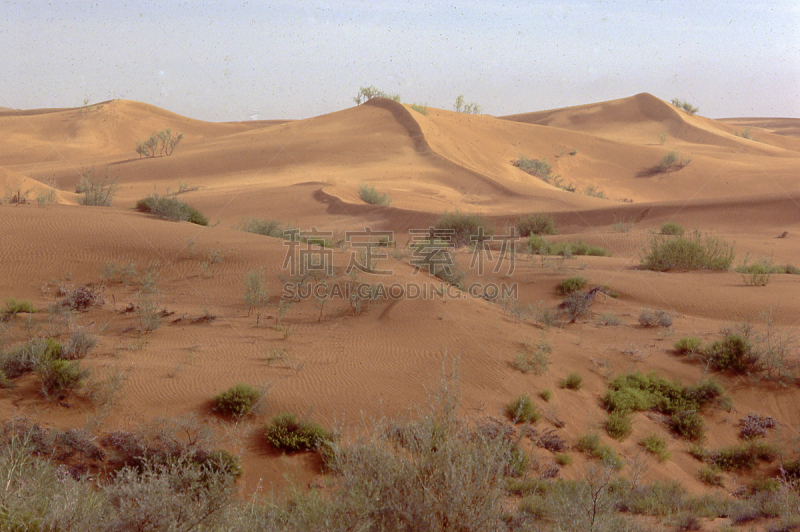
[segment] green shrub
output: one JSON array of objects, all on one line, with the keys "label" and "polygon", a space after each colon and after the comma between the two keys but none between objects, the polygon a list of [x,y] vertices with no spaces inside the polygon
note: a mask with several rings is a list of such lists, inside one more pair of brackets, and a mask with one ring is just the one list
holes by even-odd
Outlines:
[{"label": "green shrub", "polygon": [[[275,220],[266,220],[254,218],[252,219],[246,219],[239,223],[236,228],[243,231],[276,238],[291,240],[291,232],[294,228],[288,224],[284,224]],[[290,231],[289,236],[284,232]]]},{"label": "green shrub", "polygon": [[31,302],[27,300],[18,300],[12,297],[10,297],[5,299],[3,308],[0,312],[3,316],[8,317],[13,316],[20,312],[29,313],[33,313],[37,312],[35,308]]},{"label": "green shrub", "polygon": [[641,258],[641,265],[646,269],[657,271],[710,269],[711,270],[728,270],[734,258],[734,250],[732,245],[719,238],[695,233],[689,237],[666,238],[654,235],[649,244],[649,251]]},{"label": "green shrub", "polygon": [[556,453],[555,458],[556,463],[561,466],[567,466],[573,464],[573,457],[566,453]]},{"label": "green shrub", "polygon": [[65,360],[73,360],[85,358],[91,349],[97,345],[97,338],[94,336],[89,334],[82,330],[77,330],[70,338],[69,342],[63,348],[58,357]]},{"label": "green shrub", "polygon": [[612,313],[604,313],[599,316],[598,320],[601,325],[608,326],[619,326],[622,324],[622,320],[619,317]]},{"label": "green shrub", "polygon": [[578,390],[582,388],[582,377],[580,373],[576,372],[570,372],[562,383],[562,388],[574,390]]},{"label": "green shrub", "polygon": [[320,445],[332,440],[332,434],[318,424],[307,420],[299,421],[293,413],[281,413],[272,418],[270,425],[266,427],[265,434],[267,441],[275,447],[284,451],[293,452],[315,449]]},{"label": "green shrub", "polygon": [[546,372],[550,363],[549,355],[552,351],[552,346],[543,336],[535,347],[530,346],[527,342],[523,344],[523,348],[515,355],[514,366],[524,373],[533,373],[540,376]]},{"label": "green shrub", "polygon": [[108,167],[106,167],[106,176],[102,178],[95,177],[94,172],[94,168],[83,173],[80,183],[76,189],[80,193],[79,204],[89,206],[110,206],[111,201],[116,193],[118,185],[117,178],[110,178]]},{"label": "green shrub", "polygon": [[239,383],[215,396],[212,400],[214,406],[214,410],[223,415],[239,418],[248,414],[261,397],[261,392],[248,384]]},{"label": "green shrub", "polygon": [[701,338],[696,337],[684,337],[675,342],[674,346],[675,350],[684,355],[691,355],[699,351],[702,344]]},{"label": "green shrub", "polygon": [[576,445],[576,449],[581,452],[585,452],[590,453],[594,452],[599,447],[600,443],[600,435],[597,433],[589,433],[579,437]]},{"label": "green shrub", "polygon": [[377,97],[390,99],[399,103],[401,98],[399,94],[390,94],[378,89],[373,86],[365,87],[361,86],[357,94],[353,99],[356,104],[359,105]]},{"label": "green shrub", "polygon": [[576,449],[581,452],[585,452],[594,458],[602,462],[605,465],[619,470],[622,466],[622,461],[618,454],[609,446],[604,444],[600,444],[600,438],[598,433],[591,433],[580,437],[576,445]]},{"label": "green shrub", "polygon": [[538,422],[541,416],[536,407],[529,396],[525,395],[522,395],[507,405],[506,412],[510,419],[516,423],[526,423],[530,422],[534,423]]},{"label": "green shrub", "polygon": [[489,239],[493,233],[493,228],[490,222],[482,215],[475,213],[463,213],[456,211],[452,213],[446,213],[440,216],[434,224],[437,230],[449,230],[453,231],[450,242],[453,245],[458,246],[467,245]]},{"label": "green shrub", "polygon": [[684,232],[684,228],[678,224],[674,222],[666,222],[661,226],[660,230],[660,234],[665,235],[670,235],[683,236]]},{"label": "green shrub", "polygon": [[427,116],[428,112],[426,105],[413,104],[409,107],[415,111],[423,115]]},{"label": "green shrub", "polygon": [[565,310],[570,323],[574,323],[578,319],[587,316],[589,313],[592,302],[592,298],[588,297],[585,293],[577,291],[569,295],[564,301],[562,305]]},{"label": "green shrub", "polygon": [[602,199],[609,199],[604,192],[593,185],[585,187],[583,194]]},{"label": "green shrub", "polygon": [[480,114],[482,108],[476,103],[466,103],[463,95],[458,95],[455,102],[454,106],[454,110],[459,113],[472,114]]},{"label": "green shrub", "polygon": [[639,444],[648,452],[658,457],[659,461],[664,462],[670,458],[671,454],[667,448],[667,442],[665,438],[652,434],[639,441]]},{"label": "green shrub", "polygon": [[632,422],[630,416],[626,412],[618,411],[610,412],[606,425],[606,432],[613,438],[621,441],[628,437],[632,431]]},{"label": "green shrub", "polygon": [[650,309],[641,309],[638,319],[640,325],[644,327],[655,327],[659,326],[664,327],[670,327],[672,324],[672,314],[663,310],[654,311]]},{"label": "green shrub", "polygon": [[173,136],[171,129],[168,128],[161,131],[152,133],[147,140],[138,139],[136,142],[136,153],[147,158],[155,157],[157,151],[162,155],[170,156],[174,150],[184,137],[183,132]]},{"label": "green shrub", "polygon": [[756,286],[765,286],[768,284],[772,274],[800,274],[800,269],[791,265],[776,265],[766,258],[749,265],[746,258],[743,263],[736,267],[735,271],[741,274],[744,282],[749,285]]},{"label": "green shrub", "polygon": [[740,334],[730,334],[721,339],[715,341],[700,351],[699,356],[704,362],[710,362],[713,367],[720,371],[730,370],[736,373],[744,373],[760,369],[759,355],[746,337]]},{"label": "green shrub", "polygon": [[662,157],[658,164],[654,167],[655,171],[664,173],[672,171],[676,171],[686,166],[691,162],[691,158],[685,158],[677,151],[670,151]]},{"label": "green shrub", "polygon": [[553,218],[543,214],[538,213],[521,217],[517,220],[516,225],[517,230],[520,236],[526,237],[532,235],[543,235],[541,234],[554,235],[558,233]]},{"label": "green shrub", "polygon": [[552,166],[544,159],[541,160],[528,158],[524,156],[520,155],[518,159],[512,164],[529,174],[544,180],[549,180],[551,177]]},{"label": "green shrub", "polygon": [[701,416],[695,412],[683,412],[672,415],[669,422],[670,428],[678,434],[686,438],[691,441],[696,441],[702,439],[705,433],[705,424]]},{"label": "green shrub", "polygon": [[544,401],[548,402],[552,399],[553,395],[553,394],[552,390],[548,389],[544,389],[540,392],[540,396]]},{"label": "green shrub", "polygon": [[708,452],[705,457],[705,461],[711,466],[724,471],[735,470],[747,470],[751,469],[760,461],[772,462],[777,456],[777,453],[772,446],[763,442],[749,442],[747,443]]},{"label": "green shrub", "polygon": [[699,107],[693,105],[687,101],[674,98],[670,101],[673,105],[683,110],[692,115],[696,114],[699,111]]},{"label": "green shrub", "polygon": [[41,382],[43,391],[47,396],[68,389],[76,388],[81,386],[82,382],[89,374],[89,370],[82,370],[79,363],[57,359],[48,359],[36,367],[35,370]]},{"label": "green shrub", "polygon": [[362,183],[359,188],[359,197],[365,202],[369,204],[381,206],[387,206],[391,204],[391,199],[386,193],[382,194],[376,191],[375,186],[370,186]]},{"label": "green shrub", "polygon": [[562,280],[559,285],[559,292],[563,295],[569,295],[584,288],[588,281],[586,278],[579,276],[575,276]]},{"label": "green shrub", "polygon": [[152,214],[160,218],[175,221],[187,221],[191,223],[204,226],[208,226],[208,219],[193,207],[171,196],[160,196],[157,194],[152,194],[143,199],[138,200],[135,208],[140,212]]},{"label": "green shrub", "polygon": [[723,487],[724,485],[721,473],[719,469],[714,467],[702,466],[698,471],[697,475],[699,480],[704,483],[711,486]]}]

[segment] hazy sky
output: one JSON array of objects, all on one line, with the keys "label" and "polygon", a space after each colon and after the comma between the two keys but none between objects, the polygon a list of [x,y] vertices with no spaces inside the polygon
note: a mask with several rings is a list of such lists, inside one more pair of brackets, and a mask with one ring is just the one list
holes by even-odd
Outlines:
[{"label": "hazy sky", "polygon": [[62,107],[119,98],[144,101],[190,117],[213,121],[279,118],[305,118],[350,107],[360,86],[371,85],[402,96],[402,101],[451,109],[457,94],[479,104],[487,114],[500,115],[569,106],[648,92],[667,101],[676,96],[700,106],[700,115],[715,117],[754,116],[800,117],[800,0],[750,1],[593,1],[557,2],[478,0],[461,2],[407,1],[241,1],[165,2],[0,0],[0,106],[17,108]]}]

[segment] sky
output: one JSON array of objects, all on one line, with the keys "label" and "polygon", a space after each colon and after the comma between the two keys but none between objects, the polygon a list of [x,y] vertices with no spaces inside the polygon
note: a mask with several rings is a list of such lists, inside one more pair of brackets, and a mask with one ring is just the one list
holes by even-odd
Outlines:
[{"label": "sky", "polygon": [[20,109],[76,106],[118,98],[142,101],[198,120],[221,121],[312,117],[350,107],[360,87],[371,86],[402,97],[402,101],[451,110],[458,94],[480,106],[483,113],[499,116],[615,99],[646,92],[668,101],[676,97],[700,107],[699,115],[716,118],[754,116],[800,117],[800,0],[742,1],[621,0],[564,2],[472,0],[460,2],[403,0],[283,1],[227,0],[168,2],[0,0],[0,106]]}]

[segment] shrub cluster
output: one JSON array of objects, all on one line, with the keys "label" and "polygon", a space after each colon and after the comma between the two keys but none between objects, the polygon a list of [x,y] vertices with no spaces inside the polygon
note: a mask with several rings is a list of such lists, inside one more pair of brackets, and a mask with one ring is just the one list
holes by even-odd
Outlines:
[{"label": "shrub cluster", "polygon": [[679,236],[675,238],[668,238],[653,236],[649,244],[649,249],[641,259],[641,265],[646,269],[655,271],[708,269],[713,270],[728,270],[734,258],[734,246],[717,237],[706,235],[697,232],[689,237]]},{"label": "shrub cluster", "polygon": [[670,101],[673,105],[683,110],[692,115],[696,114],[699,111],[699,107],[693,105],[687,101],[674,98]]},{"label": "shrub cluster", "polygon": [[571,184],[566,184],[563,180],[561,176],[552,174],[552,166],[544,159],[532,159],[521,155],[513,163],[514,166],[519,168],[525,172],[538,178],[545,182],[562,190],[570,192],[576,192],[575,186]]},{"label": "shrub cluster", "polygon": [[0,353],[0,371],[8,379],[15,379],[27,373],[32,372],[36,373],[42,386],[42,392],[47,396],[69,389],[80,387],[83,381],[89,374],[88,370],[81,369],[80,363],[71,359],[82,358],[94,344],[94,339],[79,331],[70,341],[66,349],[54,338],[41,338],[9,348]]},{"label": "shrub cluster", "polygon": [[561,384],[562,388],[574,390],[578,390],[582,388],[583,385],[582,376],[579,372],[570,372]]},{"label": "shrub cluster", "polygon": [[654,169],[657,172],[665,173],[682,169],[692,161],[691,157],[685,158],[677,151],[670,151],[664,155]]},{"label": "shrub cluster", "polygon": [[361,86],[359,91],[353,99],[356,105],[360,105],[376,97],[385,98],[400,102],[400,95],[387,93],[373,86],[365,87]]},{"label": "shrub cluster", "polygon": [[298,420],[294,413],[282,413],[273,417],[270,423],[265,430],[265,436],[268,442],[276,448],[290,452],[295,452],[303,450],[312,450],[332,440],[334,436],[321,426],[311,421],[305,420]]},{"label": "shrub cluster", "polygon": [[677,433],[692,440],[700,439],[704,432],[704,424],[699,412],[704,405],[722,395],[725,391],[716,381],[702,381],[694,386],[683,386],[676,382],[669,381],[652,373],[647,375],[638,372],[617,377],[609,383],[607,392],[602,401],[610,413],[619,412],[626,415],[634,411],[655,409],[671,417],[670,425]]},{"label": "shrub cluster", "polygon": [[95,176],[95,169],[93,168],[84,172],[80,182],[75,191],[80,194],[79,204],[89,206],[110,206],[112,200],[116,193],[118,186],[118,177],[110,178],[108,166],[106,169],[106,173],[105,177],[101,178]]},{"label": "shrub cluster", "polygon": [[170,196],[160,196],[157,194],[152,194],[143,199],[138,200],[135,207],[138,211],[155,215],[160,218],[175,221],[187,221],[199,225],[208,226],[208,219],[196,209],[188,204]]},{"label": "shrub cluster", "polygon": [[612,256],[609,251],[601,247],[590,245],[581,240],[574,242],[564,241],[552,243],[548,242],[542,237],[533,233],[528,239],[527,244],[528,249],[531,253],[543,255],[558,255],[567,257],[578,256]]},{"label": "shrub cluster", "polygon": [[586,285],[588,281],[585,277],[579,276],[575,276],[562,280],[559,284],[559,292],[563,295],[567,296],[572,294],[583,289]]},{"label": "shrub cluster", "polygon": [[295,228],[290,224],[285,224],[276,220],[265,220],[256,218],[242,220],[236,228],[243,231],[281,239],[292,240],[299,240],[299,229]]},{"label": "shrub cluster", "polygon": [[261,397],[261,392],[257,389],[247,384],[239,383],[215,396],[212,400],[214,406],[214,410],[223,415],[240,418],[248,414]]},{"label": "shrub cluster", "polygon": [[454,110],[459,113],[472,114],[480,114],[482,108],[476,103],[466,103],[463,95],[458,95],[455,102],[454,106]]},{"label": "shrub cluster", "polygon": [[589,433],[579,438],[575,448],[579,451],[586,453],[598,460],[605,466],[615,469],[621,469],[623,465],[622,460],[613,448],[605,444],[600,444],[600,436],[596,433]]},{"label": "shrub cluster", "polygon": [[456,210],[455,212],[442,214],[436,221],[434,225],[437,230],[443,230],[452,231],[449,243],[454,246],[461,246],[479,243],[490,238],[494,230],[492,224],[482,215],[475,213],[462,213]]},{"label": "shrub cluster", "polygon": [[549,356],[553,348],[549,341],[542,337],[534,347],[527,343],[523,343],[523,348],[516,354],[513,364],[515,367],[524,373],[533,373],[540,376],[546,372],[550,363]]},{"label": "shrub cluster", "polygon": [[685,231],[683,227],[678,224],[674,222],[666,222],[661,226],[660,230],[660,234],[665,235],[671,235],[682,236]]},{"label": "shrub cluster", "polygon": [[658,310],[654,311],[650,309],[642,309],[639,314],[638,320],[640,325],[644,327],[670,327],[672,324],[673,317],[671,313],[663,310]]},{"label": "shrub cluster", "polygon": [[651,434],[638,442],[648,452],[658,457],[659,461],[664,462],[670,458],[671,454],[668,449],[666,439],[655,434]]},{"label": "shrub cluster", "polygon": [[12,317],[21,312],[26,313],[35,313],[36,309],[30,301],[26,300],[18,300],[12,296],[5,299],[3,307],[0,310],[0,315],[5,319]]},{"label": "shrub cluster", "polygon": [[369,204],[381,206],[388,206],[391,202],[391,198],[385,193],[382,194],[377,191],[374,186],[370,186],[362,183],[359,188],[359,197],[365,202]]},{"label": "shrub cluster", "polygon": [[557,234],[555,223],[552,217],[539,213],[520,217],[516,222],[516,228],[520,236],[527,237],[530,235],[553,235]]},{"label": "shrub cluster", "polygon": [[155,157],[157,154],[162,155],[170,156],[179,143],[183,140],[185,134],[181,133],[173,135],[172,130],[168,128],[159,132],[155,132],[146,140],[137,139],[136,146],[136,153],[147,158]]},{"label": "shrub cluster", "polygon": [[541,416],[536,406],[528,395],[521,395],[506,406],[506,413],[511,420],[516,423],[534,423],[538,422]]}]

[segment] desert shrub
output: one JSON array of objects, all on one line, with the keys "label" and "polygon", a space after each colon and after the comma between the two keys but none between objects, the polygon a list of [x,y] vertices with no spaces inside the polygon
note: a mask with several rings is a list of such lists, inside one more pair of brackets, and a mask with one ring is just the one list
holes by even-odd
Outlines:
[{"label": "desert shrub", "polygon": [[248,316],[254,311],[259,312],[259,310],[267,304],[268,298],[268,291],[263,287],[262,271],[256,270],[252,270],[247,273],[245,280],[245,293],[243,298],[248,307]]},{"label": "desert shrub", "polygon": [[577,372],[570,372],[562,383],[562,388],[574,390],[578,390],[582,388],[582,375]]},{"label": "desert shrub", "polygon": [[54,203],[56,200],[55,194],[55,190],[50,189],[48,190],[42,190],[37,192],[35,199],[39,207],[45,207],[50,204]]},{"label": "desert shrub", "polygon": [[717,468],[705,466],[702,466],[698,471],[697,475],[699,480],[705,484],[712,486],[722,487],[724,484],[722,478],[721,471]]},{"label": "desert shrub", "polygon": [[426,105],[415,104],[411,104],[411,109],[423,115],[427,116],[428,112]]},{"label": "desert shrub", "polygon": [[570,323],[574,323],[578,319],[587,316],[589,313],[592,302],[592,298],[580,291],[576,291],[567,296],[562,305],[565,310]]},{"label": "desert shrub", "polygon": [[555,456],[555,460],[558,465],[563,466],[567,466],[573,464],[573,457],[566,453],[557,453]]},{"label": "desert shrub", "polygon": [[463,95],[458,95],[455,102],[454,106],[454,110],[459,113],[472,114],[480,114],[482,108],[476,103],[466,103]]},{"label": "desert shrub", "polygon": [[756,286],[765,286],[768,284],[772,274],[800,274],[800,269],[791,265],[776,265],[766,258],[753,263],[748,263],[747,257],[743,263],[736,267],[735,271],[741,274],[744,282],[749,285]]},{"label": "desert shrub", "polygon": [[622,320],[619,317],[612,313],[604,313],[599,316],[598,320],[601,325],[608,326],[619,326],[622,324]]},{"label": "desert shrub", "polygon": [[492,224],[482,215],[475,213],[462,213],[456,210],[455,212],[442,214],[434,224],[437,230],[447,230],[452,231],[450,243],[456,246],[466,245],[489,239],[493,232]]},{"label": "desert shrub", "polygon": [[526,244],[530,253],[545,255],[556,255],[568,257],[579,256],[602,256],[607,257],[612,255],[609,251],[601,247],[589,245],[582,240],[575,242],[564,241],[560,242],[552,243],[547,242],[544,238],[538,235],[533,234],[529,236]]},{"label": "desert shrub", "polygon": [[658,327],[656,326],[668,327],[672,325],[672,314],[663,310],[654,311],[650,309],[642,309],[639,314],[638,320],[640,325],[644,327]]},{"label": "desert shrub", "polygon": [[583,194],[602,199],[609,199],[604,192],[593,185],[585,187]]},{"label": "desert shrub", "polygon": [[628,437],[632,431],[632,423],[630,415],[628,413],[620,411],[616,411],[611,413],[610,413],[606,423],[606,430],[610,437],[618,440],[622,440]]},{"label": "desert shrub", "polygon": [[641,259],[641,265],[646,269],[657,271],[710,269],[711,270],[728,270],[734,258],[734,246],[719,238],[698,233],[694,233],[691,237],[679,236],[675,238],[668,238],[653,236],[649,244],[649,250]]},{"label": "desert shrub", "polygon": [[575,276],[562,280],[559,285],[559,292],[563,295],[569,295],[575,292],[583,289],[588,281],[586,278],[579,276]]},{"label": "desert shrub", "polygon": [[540,396],[544,401],[548,402],[552,399],[553,395],[553,394],[552,390],[548,389],[544,389],[540,392]]},{"label": "desert shrub", "polygon": [[28,313],[35,313],[36,309],[30,301],[26,300],[18,300],[12,297],[10,297],[5,299],[3,308],[0,312],[4,317],[11,317],[21,312]]},{"label": "desert shrub", "polygon": [[516,355],[513,363],[515,367],[524,373],[533,373],[537,375],[541,375],[546,372],[550,363],[549,355],[552,351],[552,345],[543,337],[536,343],[535,347],[531,346],[527,342],[523,344],[523,347]]},{"label": "desert shrub", "polygon": [[46,395],[50,395],[69,389],[80,387],[84,379],[89,375],[89,370],[81,370],[79,362],[48,358],[36,367],[35,370],[41,382],[43,391]]},{"label": "desert shrub", "polygon": [[620,469],[623,465],[620,457],[610,446],[600,443],[600,438],[598,433],[590,433],[579,437],[576,447],[578,451],[586,453],[600,461],[606,466],[616,469]]},{"label": "desert shrub", "polygon": [[239,418],[248,414],[261,397],[261,392],[257,389],[247,384],[239,383],[215,396],[212,400],[214,406],[214,410],[223,415]]},{"label": "desert shrub", "polygon": [[532,159],[522,156],[520,156],[514,163],[515,166],[530,174],[540,178],[547,178],[551,175],[552,167],[545,159],[540,160],[536,159]]},{"label": "desert shrub", "polygon": [[152,133],[149,138],[145,140],[139,139],[136,142],[136,153],[147,158],[155,157],[157,151],[162,155],[170,156],[178,145],[184,138],[184,133],[174,135],[169,127],[161,131]]},{"label": "desert shrub", "polygon": [[674,343],[674,349],[679,353],[685,355],[691,355],[699,351],[701,347],[702,343],[701,339],[697,337],[687,336],[689,337],[683,337]]},{"label": "desert shrub", "polygon": [[94,168],[83,173],[78,189],[81,196],[79,200],[80,205],[95,206],[110,206],[111,201],[116,193],[118,185],[117,178],[110,178],[108,167],[106,167],[106,174],[104,178],[96,177]]},{"label": "desert shrub", "polygon": [[359,188],[359,197],[365,202],[369,204],[381,206],[388,206],[391,202],[391,198],[385,193],[382,194],[377,191],[374,186],[370,186],[362,183]]},{"label": "desert shrub", "polygon": [[684,233],[684,228],[678,224],[674,222],[666,222],[661,226],[660,230],[660,234],[665,235],[671,235],[682,236]]},{"label": "desert shrub", "polygon": [[696,441],[702,439],[705,433],[705,424],[701,416],[695,412],[682,412],[672,415],[669,421],[669,425],[671,429],[681,436],[691,441]]},{"label": "desert shrub", "polygon": [[600,435],[597,433],[587,433],[586,435],[580,436],[576,444],[576,449],[581,452],[587,452],[591,453],[599,447],[600,443]]},{"label": "desert shrub", "polygon": [[751,469],[760,461],[772,462],[777,456],[777,452],[771,445],[761,442],[749,442],[744,444],[728,447],[714,451],[708,451],[705,456],[704,461],[711,466],[724,471],[735,470],[747,470]]},{"label": "desert shrub", "polygon": [[553,218],[549,216],[539,213],[529,215],[520,217],[516,222],[516,227],[520,236],[526,237],[530,235],[543,235],[541,234],[554,235],[558,233]]},{"label": "desert shrub", "polygon": [[671,104],[683,110],[692,115],[696,114],[699,110],[699,107],[693,105],[687,101],[676,98],[671,99]]},{"label": "desert shrub", "polygon": [[73,360],[85,358],[91,349],[97,345],[97,338],[93,335],[88,334],[83,330],[79,330],[72,334],[68,342],[63,348],[60,358],[67,360]]},{"label": "desert shrub", "polygon": [[739,421],[740,428],[741,426],[739,437],[743,439],[748,440],[759,438],[766,436],[766,430],[776,427],[776,421],[774,418],[767,416],[762,416],[758,414],[750,413]]},{"label": "desert shrub", "polygon": [[720,371],[730,370],[736,373],[745,373],[749,371],[755,371],[759,369],[759,356],[748,339],[743,334],[730,334],[721,339],[714,341],[699,352],[699,357],[705,362],[709,363],[716,369]]},{"label": "desert shrub", "polygon": [[387,93],[373,86],[365,87],[361,86],[359,91],[353,99],[356,104],[359,105],[377,97],[385,98],[400,102],[400,95]]},{"label": "desert shrub", "polygon": [[[236,228],[243,231],[282,239],[291,239],[291,233],[292,229],[291,225],[285,224],[276,220],[266,220],[255,218],[250,219],[246,219],[239,223]],[[289,231],[288,235],[284,232]]]},{"label": "desert shrub", "polygon": [[160,196],[157,194],[152,194],[143,199],[137,200],[135,209],[141,212],[152,214],[160,218],[175,221],[187,221],[199,225],[208,226],[208,219],[193,207],[171,196]]},{"label": "desert shrub", "polygon": [[513,422],[518,423],[526,423],[530,422],[535,423],[539,420],[541,416],[536,407],[529,396],[525,395],[521,395],[506,406],[506,413]]},{"label": "desert shrub", "polygon": [[289,413],[282,413],[273,417],[270,424],[266,427],[265,436],[270,444],[279,449],[290,452],[314,449],[332,439],[333,435],[321,426],[308,420],[298,420],[295,414]]},{"label": "desert shrub", "polygon": [[664,173],[679,170],[686,166],[691,162],[691,158],[685,158],[677,151],[670,151],[663,156],[659,162],[654,168],[655,171]]},{"label": "desert shrub", "polygon": [[655,434],[651,434],[638,442],[646,451],[658,457],[659,461],[664,462],[668,460],[671,454],[668,449],[666,439]]},{"label": "desert shrub", "polygon": [[85,311],[94,306],[102,305],[103,299],[101,292],[91,286],[85,285],[73,290],[66,288],[59,288],[58,295],[63,297],[58,304],[63,308],[66,308],[77,311]]},{"label": "desert shrub", "polygon": [[139,275],[137,270],[137,266],[135,263],[121,264],[116,264],[111,262],[107,262],[102,266],[100,276],[102,278],[113,284],[120,283],[128,286],[137,283]]}]

